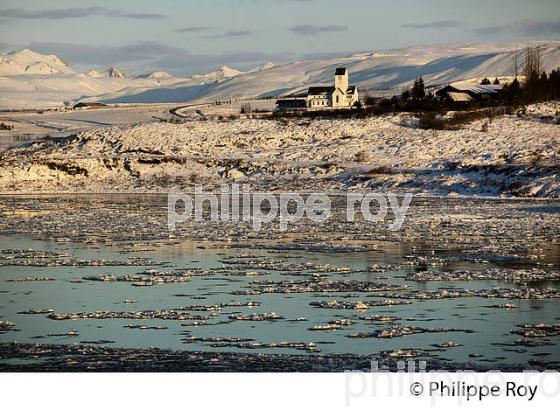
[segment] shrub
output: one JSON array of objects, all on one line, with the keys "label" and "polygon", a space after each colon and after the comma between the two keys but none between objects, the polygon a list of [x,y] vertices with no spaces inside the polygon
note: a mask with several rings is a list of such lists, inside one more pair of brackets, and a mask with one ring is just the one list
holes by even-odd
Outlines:
[{"label": "shrub", "polygon": [[355,154],[355,161],[359,163],[363,163],[368,161],[369,157],[366,151],[362,151]]},{"label": "shrub", "polygon": [[441,130],[445,129],[445,123],[442,119],[437,117],[435,112],[425,112],[420,116],[419,121],[419,127],[423,129]]},{"label": "shrub", "polygon": [[372,169],[367,172],[367,175],[389,174],[393,173],[392,172],[392,170],[390,166],[384,165]]}]

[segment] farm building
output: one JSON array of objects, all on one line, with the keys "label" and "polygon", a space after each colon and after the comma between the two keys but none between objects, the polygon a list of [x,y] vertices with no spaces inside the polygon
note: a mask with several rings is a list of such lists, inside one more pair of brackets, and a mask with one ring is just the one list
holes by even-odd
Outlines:
[{"label": "farm building", "polygon": [[450,98],[453,102],[465,103],[477,101],[482,101],[497,97],[503,86],[499,84],[497,85],[483,85],[464,82],[459,82],[450,84],[436,92],[437,96]]}]

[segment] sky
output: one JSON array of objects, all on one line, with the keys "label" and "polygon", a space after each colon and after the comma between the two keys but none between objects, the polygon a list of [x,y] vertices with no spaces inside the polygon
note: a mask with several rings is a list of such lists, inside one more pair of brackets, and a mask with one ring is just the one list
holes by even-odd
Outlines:
[{"label": "sky", "polygon": [[163,70],[179,75],[207,72],[225,64],[242,70],[269,61],[277,63],[361,52],[441,43],[468,42],[486,43],[537,40],[554,40],[560,38],[560,0],[391,0],[181,0],[90,1],[60,0],[53,2],[39,0],[0,0],[0,51],[6,52],[26,47],[38,52],[55,54],[65,59],[73,67],[80,70],[116,66],[136,73]]}]

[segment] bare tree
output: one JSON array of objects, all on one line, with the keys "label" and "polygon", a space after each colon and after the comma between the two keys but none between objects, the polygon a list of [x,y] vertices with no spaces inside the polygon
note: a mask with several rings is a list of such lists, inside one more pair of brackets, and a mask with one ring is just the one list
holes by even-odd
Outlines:
[{"label": "bare tree", "polygon": [[540,45],[536,47],[536,69],[538,74],[542,73],[541,72],[541,47]]},{"label": "bare tree", "polygon": [[527,79],[532,76],[540,74],[541,62],[540,47],[526,47],[525,63],[523,73]]},{"label": "bare tree", "polygon": [[513,61],[513,73],[516,80],[519,74],[519,52],[517,43],[516,42],[515,54],[514,52]]}]

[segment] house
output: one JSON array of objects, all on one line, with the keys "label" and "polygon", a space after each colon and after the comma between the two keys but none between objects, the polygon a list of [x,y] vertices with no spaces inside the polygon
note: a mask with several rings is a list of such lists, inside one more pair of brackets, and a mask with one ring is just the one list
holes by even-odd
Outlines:
[{"label": "house", "polygon": [[446,98],[459,103],[468,103],[478,101],[482,101],[495,98],[499,96],[499,92],[504,88],[501,84],[497,85],[486,85],[474,84],[466,82],[458,82],[450,84],[436,92],[436,95]]},{"label": "house", "polygon": [[278,109],[286,110],[301,109],[306,109],[307,107],[307,103],[305,98],[301,98],[295,97],[293,98],[285,98],[278,100],[277,100],[276,104]]},{"label": "house", "polygon": [[358,90],[356,86],[349,86],[348,73],[347,68],[336,68],[334,82],[334,86],[315,86],[309,87],[306,93],[302,95],[294,95],[289,97],[278,99],[276,103],[279,110],[302,109],[314,110],[333,109],[348,109],[353,107],[358,100]]},{"label": "house", "polygon": [[101,103],[97,102],[79,102],[73,106],[73,109],[90,109],[106,107],[106,104]]}]

